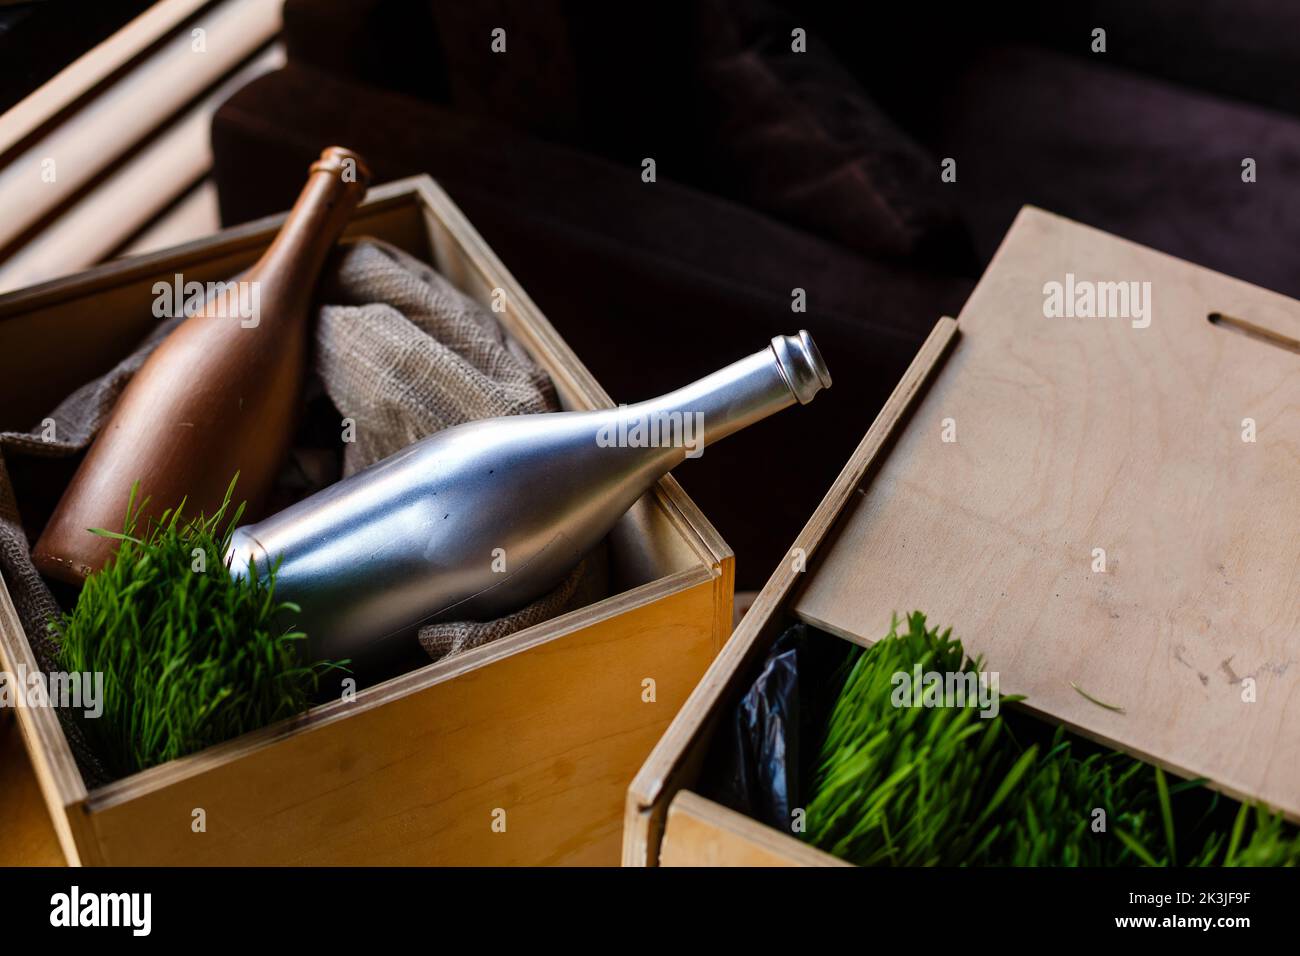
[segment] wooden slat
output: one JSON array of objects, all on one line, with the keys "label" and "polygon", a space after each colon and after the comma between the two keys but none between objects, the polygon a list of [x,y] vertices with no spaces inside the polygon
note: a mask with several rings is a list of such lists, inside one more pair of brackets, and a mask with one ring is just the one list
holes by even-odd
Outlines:
[{"label": "wooden slat", "polygon": [[[143,225],[196,184],[212,167],[210,134],[212,118],[221,104],[235,91],[253,79],[284,65],[284,50],[276,44],[227,79],[189,111],[161,131],[155,139],[61,213],[11,257],[0,263],[0,293],[87,268],[104,259]],[[207,195],[215,202],[215,191],[210,189]]]},{"label": "wooden slat", "polygon": [[220,220],[217,187],[211,179],[204,179],[180,199],[176,204],[134,237],[121,251],[121,256],[134,256],[167,248],[215,233],[220,230]]},{"label": "wooden slat", "polygon": [[9,712],[0,713],[0,828],[0,867],[25,866],[61,866],[65,864],[58,837],[24,747],[19,728]]},{"label": "wooden slat", "polygon": [[153,44],[177,29],[183,22],[201,9],[209,0],[161,0],[110,37],[79,58],[0,117],[0,157],[51,122],[61,113],[91,93],[96,87],[141,54]]},{"label": "wooden slat", "polygon": [[[177,114],[279,33],[281,0],[228,0],[202,16],[195,26],[206,30],[206,51],[194,52],[189,31],[176,36],[153,55],[94,97],[91,101],[0,168],[0,249],[7,246],[50,214],[105,171],[173,115]],[[46,160],[54,160],[55,179],[51,183],[42,178]]]},{"label": "wooden slat", "polygon": [[[56,712],[48,707],[19,707],[15,712],[30,755],[36,781],[50,815],[58,842],[68,861],[75,864],[79,861],[73,809],[85,799],[87,792]],[[39,673],[39,667],[24,634],[7,589],[0,579],[0,669],[11,675]],[[24,841],[40,845],[40,838],[29,834]]]}]

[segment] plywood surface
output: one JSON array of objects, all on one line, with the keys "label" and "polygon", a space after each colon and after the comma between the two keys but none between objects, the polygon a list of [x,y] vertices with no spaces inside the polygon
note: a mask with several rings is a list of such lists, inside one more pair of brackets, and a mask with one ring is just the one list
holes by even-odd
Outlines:
[{"label": "plywood surface", "polygon": [[[262,743],[275,729],[240,739],[97,791],[87,803],[97,853],[86,861],[154,864],[451,865],[616,865],[619,860],[623,795],[636,768],[718,650],[713,626],[714,581],[707,579],[626,614],[610,616],[516,654],[490,644],[447,663],[445,680],[409,692],[403,684],[421,685],[418,674],[347,702],[328,704],[304,719],[302,732],[282,733],[273,747]],[[194,832],[193,813],[202,809],[207,830]],[[655,681],[654,700],[645,695],[645,680]]]},{"label": "plywood surface", "polygon": [[[986,658],[1006,693],[1026,694],[1031,708],[1188,776],[1204,776],[1231,795],[1257,797],[1300,819],[1300,357],[1285,344],[1300,341],[1300,303],[1039,211],[1024,210],[959,318],[963,335],[886,459],[868,480],[795,605],[799,616],[844,636],[870,641],[886,634],[892,614],[920,608]],[[1047,317],[1044,284],[1066,281],[1067,272],[1078,282],[1150,282],[1150,325],[1138,317]],[[1271,341],[1206,321],[1216,311],[1269,330]],[[1076,687],[1117,709],[1091,703]],[[957,440],[944,442],[946,419]]]},{"label": "plywood surface", "polygon": [[850,866],[837,858],[788,835],[683,789],[674,799],[669,809],[659,864],[666,867],[700,866],[713,867],[737,867]]},{"label": "plywood surface", "polygon": [[54,826],[44,802],[30,760],[25,752],[19,726],[11,713],[3,712],[0,716],[0,836],[0,867],[17,866],[62,866],[65,862]]}]

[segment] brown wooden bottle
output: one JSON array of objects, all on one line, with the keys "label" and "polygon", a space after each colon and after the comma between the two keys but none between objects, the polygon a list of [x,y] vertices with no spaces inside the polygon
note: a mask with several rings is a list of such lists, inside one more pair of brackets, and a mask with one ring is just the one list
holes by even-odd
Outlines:
[{"label": "brown wooden bottle", "polygon": [[[140,496],[149,498],[144,516],[157,516],[185,500],[185,514],[212,513],[219,506],[231,478],[238,472],[237,498],[248,502],[249,514],[259,514],[291,439],[303,385],[310,338],[309,312],[317,279],[328,254],[365,191],[369,174],[362,159],[346,149],[330,146],[311,167],[308,181],[279,233],[259,261],[233,281],[214,285],[207,299],[186,310],[187,317],[152,354],[127,386],[69,485],[33,551],[33,561],[43,574],[77,584],[105,564],[117,548],[113,540],[89,532],[89,528],[121,529],[133,483],[140,482]],[[155,295],[165,294],[164,283],[154,286]]]}]

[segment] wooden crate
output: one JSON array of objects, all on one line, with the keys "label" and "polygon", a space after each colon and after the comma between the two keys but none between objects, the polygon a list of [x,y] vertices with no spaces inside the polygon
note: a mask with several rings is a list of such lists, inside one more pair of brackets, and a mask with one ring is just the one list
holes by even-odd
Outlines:
[{"label": "wooden crate", "polygon": [[[798,620],[863,645],[887,633],[891,615],[921,609],[1000,673],[1002,693],[1027,695],[1026,707],[1050,721],[1242,799],[1256,799],[1300,820],[1300,580],[1300,303],[1034,209],[1024,209],[958,319],[941,319],[866,436],[726,646],[633,782],[626,807],[624,864],[836,863],[792,837],[726,810],[698,793],[709,743],[778,635]],[[1151,318],[1050,318],[1045,314],[1046,282],[1064,282],[1067,271],[1078,281],[1150,281]]]},{"label": "wooden crate", "polygon": [[[64,851],[74,864],[618,864],[624,792],[633,774],[726,639],[731,623],[734,556],[671,476],[642,498],[610,536],[612,597],[446,661],[436,662],[284,722],[90,791],[82,780],[55,712],[48,709],[19,709],[21,727]],[[28,429],[71,390],[114,365],[151,328],[151,284],[181,271],[188,282],[224,279],[255,261],[284,219],[274,216],[157,254],[115,263],[0,298],[0,427]],[[501,288],[509,308],[499,319],[550,375],[565,409],[605,408],[613,403],[446,195],[426,176],[372,188],[347,233],[380,237],[435,264],[451,281],[484,304]],[[7,592],[0,587],[0,663],[9,672],[38,669]],[[206,814],[206,833],[192,831],[194,809]],[[643,700],[645,680],[655,681],[654,702]]]}]

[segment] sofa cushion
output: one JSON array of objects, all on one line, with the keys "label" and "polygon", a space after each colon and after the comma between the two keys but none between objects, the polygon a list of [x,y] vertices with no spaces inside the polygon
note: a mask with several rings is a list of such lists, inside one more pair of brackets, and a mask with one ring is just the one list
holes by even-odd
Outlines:
[{"label": "sofa cushion", "polygon": [[[1288,295],[1300,297],[1300,194],[1294,187],[1300,172],[1300,120],[1277,112],[1181,87],[1097,62],[1029,47],[1010,46],[985,50],[974,58],[933,106],[939,132],[936,148],[957,159],[959,174],[955,192],[972,227],[981,256],[990,256],[1021,205],[1029,203]],[[1257,162],[1257,182],[1242,182],[1242,161],[1249,156]]]},{"label": "sofa cushion", "polygon": [[695,109],[700,135],[720,192],[868,255],[895,258],[917,256],[932,264],[974,271],[969,244],[941,177],[939,161],[897,126],[868,96],[851,73],[842,67],[820,36],[804,29],[803,49],[793,50],[793,32],[803,21],[756,0],[709,0],[700,7],[698,32],[701,39]]}]

